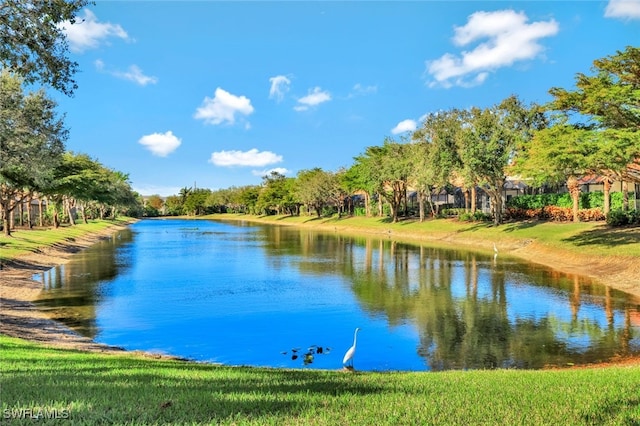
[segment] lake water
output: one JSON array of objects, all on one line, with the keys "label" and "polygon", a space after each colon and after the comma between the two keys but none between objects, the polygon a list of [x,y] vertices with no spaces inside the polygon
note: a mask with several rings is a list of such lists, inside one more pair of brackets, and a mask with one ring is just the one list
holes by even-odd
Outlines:
[{"label": "lake water", "polygon": [[640,355],[640,302],[628,295],[592,283],[586,278],[571,276],[502,256],[483,255],[464,250],[446,250],[394,242],[387,238],[350,237],[289,227],[235,222],[172,220],[145,220],[74,256],[71,262],[35,276],[44,286],[38,305],[85,336],[100,342],[129,349],[166,353],[196,360],[236,365],[334,369],[342,368],[342,357],[353,342],[354,328],[360,327],[354,364],[356,370],[434,370],[504,368],[537,368],[604,361],[623,356]]}]

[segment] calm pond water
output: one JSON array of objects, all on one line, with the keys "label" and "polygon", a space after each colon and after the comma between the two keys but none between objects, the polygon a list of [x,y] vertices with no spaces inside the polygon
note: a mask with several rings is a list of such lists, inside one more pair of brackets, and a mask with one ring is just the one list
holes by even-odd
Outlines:
[{"label": "calm pond water", "polygon": [[500,255],[496,257],[460,250],[446,250],[402,244],[383,238],[342,236],[292,228],[236,222],[169,220],[145,220],[74,256],[71,262],[34,277],[44,285],[39,305],[82,334],[97,341],[130,349],[160,352],[202,361],[239,365],[340,369],[343,355],[353,342],[354,328],[359,327],[355,365],[357,370],[433,370],[501,368],[541,368],[547,365],[581,364],[640,354],[640,302],[627,295],[592,283],[583,277],[563,275],[543,267],[525,264]]}]

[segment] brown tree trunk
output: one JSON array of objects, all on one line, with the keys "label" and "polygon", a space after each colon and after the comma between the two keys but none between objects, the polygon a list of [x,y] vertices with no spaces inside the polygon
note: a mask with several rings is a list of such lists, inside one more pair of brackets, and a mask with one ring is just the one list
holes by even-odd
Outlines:
[{"label": "brown tree trunk", "polygon": [[42,227],[44,226],[43,207],[43,200],[40,196],[38,199],[38,206],[39,222],[39,226]]},{"label": "brown tree trunk", "polygon": [[4,235],[8,237],[11,236],[11,229],[9,203],[8,199],[7,202],[3,200],[1,204],[3,225]]},{"label": "brown tree trunk", "polygon": [[622,186],[623,206],[623,211],[628,211],[629,209],[629,201],[628,188],[628,184],[623,178],[622,182]]},{"label": "brown tree trunk", "polygon": [[464,208],[466,214],[469,210],[469,206],[470,190],[468,189],[467,188],[464,192]]},{"label": "brown tree trunk", "polygon": [[20,201],[19,208],[19,217],[18,221],[21,228],[22,227],[24,226],[24,199]]},{"label": "brown tree trunk", "polygon": [[573,203],[573,222],[579,222],[579,205],[580,187],[578,183],[578,179],[574,176],[570,176],[567,181],[567,187],[571,195]]},{"label": "brown tree trunk", "polygon": [[603,212],[606,217],[609,214],[610,210],[610,193],[612,182],[610,178],[606,177],[604,180],[603,199]]},{"label": "brown tree trunk", "polygon": [[69,218],[69,222],[73,227],[76,223],[75,222],[75,218],[72,210],[73,206],[73,201],[69,199],[66,199],[64,204],[66,207],[66,211]]},{"label": "brown tree trunk", "polygon": [[85,209],[86,209],[86,206],[84,202],[83,201],[80,205],[80,210],[82,218],[84,224],[88,224],[88,222]]},{"label": "brown tree trunk", "polygon": [[471,189],[471,214],[475,214],[476,212],[477,207],[476,202],[477,196],[475,184]]},{"label": "brown tree trunk", "polygon": [[54,201],[53,206],[53,215],[52,219],[54,228],[56,229],[60,227],[60,220],[58,210],[58,202]]},{"label": "brown tree trunk", "polygon": [[371,198],[369,193],[367,192],[365,192],[365,215],[366,217],[370,217],[372,216],[371,209]]},{"label": "brown tree trunk", "polygon": [[27,224],[30,229],[33,227],[32,212],[32,206],[33,194],[32,196],[31,192],[27,198]]}]

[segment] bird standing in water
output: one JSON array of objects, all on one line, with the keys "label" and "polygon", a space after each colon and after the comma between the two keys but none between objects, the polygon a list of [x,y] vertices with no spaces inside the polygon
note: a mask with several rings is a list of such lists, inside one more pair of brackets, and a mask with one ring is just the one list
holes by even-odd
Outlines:
[{"label": "bird standing in water", "polygon": [[[357,334],[360,329],[361,328],[356,328],[354,334],[354,340],[353,344],[348,350],[345,355],[343,359],[343,364],[345,367],[353,369],[353,359],[356,349],[357,338]],[[350,360],[350,365],[348,365],[348,364]]]}]

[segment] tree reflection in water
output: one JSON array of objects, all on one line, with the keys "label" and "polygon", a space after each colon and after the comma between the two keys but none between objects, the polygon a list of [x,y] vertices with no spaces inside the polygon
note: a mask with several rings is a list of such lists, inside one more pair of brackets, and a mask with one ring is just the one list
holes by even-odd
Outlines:
[{"label": "tree reflection in water", "polygon": [[[117,328],[144,319],[146,343],[152,348],[166,346],[197,352],[205,360],[233,347],[224,339],[262,339],[253,359],[244,350],[227,356],[254,365],[275,362],[258,358],[273,351],[278,360],[293,358],[292,352],[283,357],[282,351],[302,341],[279,341],[280,336],[307,335],[317,344],[338,348],[351,343],[338,341],[334,330],[345,326],[343,316],[352,314],[360,321],[369,317],[388,326],[376,336],[376,326],[365,325],[368,339],[386,341],[390,359],[413,354],[411,368],[438,370],[457,369],[528,368],[589,363],[640,354],[640,303],[628,295],[595,284],[587,279],[516,261],[501,253],[497,258],[489,249],[487,254],[400,243],[387,238],[339,235],[286,227],[249,224],[168,220],[136,223],[136,239],[130,231],[79,254],[69,263],[39,276],[44,288],[40,305],[85,335],[95,338],[98,306],[109,306],[101,311],[114,336],[126,332]],[[300,351],[293,362],[321,368],[332,359],[332,354],[305,356],[306,351]],[[269,329],[271,322],[291,324],[268,339],[252,333],[258,325]],[[138,345],[144,338],[133,326],[126,338]],[[193,344],[202,331],[197,326],[219,337]],[[412,331],[409,338],[390,337],[394,328]],[[394,368],[393,360],[370,368]],[[127,296],[134,301],[118,305],[117,298]],[[367,350],[362,350],[362,365],[366,365]],[[287,322],[293,311],[299,322]],[[390,347],[401,340],[404,347]],[[254,322],[243,323],[243,318],[251,318]],[[130,268],[136,277],[126,275]],[[189,357],[191,352],[175,354]]]}]

